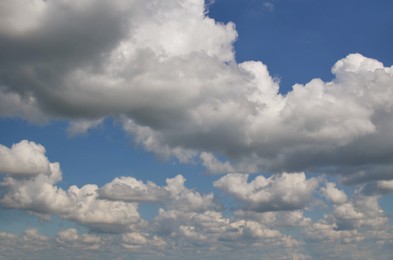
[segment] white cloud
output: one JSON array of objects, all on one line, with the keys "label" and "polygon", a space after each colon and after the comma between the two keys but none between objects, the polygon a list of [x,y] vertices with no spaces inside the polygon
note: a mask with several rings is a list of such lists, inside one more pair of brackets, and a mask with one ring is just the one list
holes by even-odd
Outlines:
[{"label": "white cloud", "polygon": [[98,186],[90,184],[79,188],[75,186],[70,187],[67,192],[68,198],[72,201],[74,208],[69,212],[63,215],[66,219],[70,219],[87,226],[94,230],[105,232],[117,232],[121,233],[126,231],[137,225],[143,225],[143,222],[140,217],[137,204],[119,201],[114,201],[100,200],[98,194]]},{"label": "white cloud", "polygon": [[5,146],[0,144],[0,173],[7,174],[13,176],[35,176],[40,174],[44,174],[49,175],[51,172],[51,167],[57,167],[50,164],[47,157],[45,155],[46,150],[43,146],[26,140],[23,140],[18,143],[13,144],[11,148]]},{"label": "white cloud", "polygon": [[379,181],[369,182],[363,186],[361,192],[366,195],[376,195],[380,194],[380,195],[392,193],[393,191],[393,180],[383,180]]},{"label": "white cloud", "polygon": [[33,228],[30,228],[25,230],[22,237],[21,238],[22,241],[19,242],[19,250],[24,251],[36,252],[50,248],[50,241],[49,237],[46,236],[39,233],[37,229]]},{"label": "white cloud", "polygon": [[215,158],[213,154],[204,152],[203,151],[200,155],[201,161],[202,159],[202,164],[212,173],[233,173],[235,170],[233,166],[228,162],[221,162],[216,158]]},{"label": "white cloud", "polygon": [[268,178],[261,176],[257,176],[252,182],[247,182],[249,175],[235,174],[230,174],[225,176],[214,182],[214,186],[222,190],[235,198],[240,202],[240,206],[244,209],[260,212],[301,209],[304,208],[311,199],[313,191],[317,188],[319,181],[314,178],[307,179],[304,173],[285,173],[278,175],[274,175]]},{"label": "white cloud", "polygon": [[24,233],[23,239],[28,240],[34,240],[44,242],[49,240],[49,238],[43,235],[39,234],[39,232],[35,229],[26,229]]},{"label": "white cloud", "polygon": [[210,251],[217,252],[228,252],[228,250],[249,248],[252,245],[258,247],[271,247],[273,246],[296,247],[300,244],[294,239],[286,236],[276,229],[272,229],[260,222],[239,217],[233,218],[224,217],[221,212],[207,211],[200,213],[194,213],[171,210],[168,211],[161,209],[152,224],[154,233],[158,235],[164,239],[175,248],[205,248]]},{"label": "white cloud", "polygon": [[71,247],[69,248],[74,248],[86,250],[96,250],[100,248],[103,243],[103,239],[99,236],[90,234],[84,234],[80,236],[75,228],[70,228],[68,229],[62,230],[58,232],[56,237],[56,241],[64,246]]},{"label": "white cloud", "polygon": [[21,179],[5,178],[2,183],[2,186],[5,187],[5,193],[1,200],[1,202],[5,207],[29,210],[39,214],[49,215],[53,213],[59,213],[61,214],[69,212],[74,206],[67,195],[65,191],[53,185],[53,184],[49,178],[43,175],[40,175],[32,179]]},{"label": "white cloud", "polygon": [[65,219],[72,220],[84,225],[94,230],[105,232],[124,232],[133,226],[143,224],[138,212],[138,208],[136,204],[119,201],[114,201],[102,200],[98,198],[98,187],[95,185],[86,185],[80,188],[72,186],[66,191],[56,186],[44,175],[40,175],[32,179],[22,180],[7,178],[1,183],[5,189],[5,193],[1,200],[3,206],[11,208],[23,209],[40,215],[44,218],[56,214]]},{"label": "white cloud", "polygon": [[59,232],[58,231],[57,237],[57,241],[62,242],[73,241],[77,241],[79,238],[78,232],[75,228],[71,228],[69,229],[63,230]]},{"label": "white cloud", "polygon": [[336,185],[337,184],[328,182],[327,184],[326,182],[326,187],[322,187],[321,190],[322,194],[331,200],[333,203],[340,204],[347,202],[347,195],[342,191],[336,188]]},{"label": "white cloud", "polygon": [[339,229],[345,230],[358,229],[362,227],[368,227],[374,229],[380,229],[384,227],[388,220],[383,211],[379,205],[377,196],[366,196],[358,194],[355,194],[350,202],[338,205],[334,208],[334,216],[337,227]]},{"label": "white cloud", "polygon": [[[8,176],[3,179],[1,203],[3,207],[9,207],[28,211],[42,217],[56,215],[63,219],[73,221],[88,228],[91,233],[84,233],[74,228],[60,230],[55,237],[48,237],[41,234],[35,229],[27,229],[21,237],[0,231],[0,248],[5,256],[23,258],[30,252],[43,257],[48,250],[54,255],[70,251],[90,257],[103,257],[103,252],[118,252],[119,256],[123,254],[132,254],[149,256],[165,254],[170,250],[172,257],[180,257],[192,253],[198,259],[214,252],[218,258],[221,254],[231,252],[234,258],[238,254],[255,255],[260,249],[273,258],[295,256],[307,258],[303,253],[303,248],[309,240],[322,244],[329,243],[330,247],[344,245],[349,246],[376,240],[381,246],[390,247],[392,239],[387,218],[378,203],[379,196],[365,196],[360,188],[351,197],[338,189],[333,182],[327,182],[320,190],[324,196],[333,201],[331,208],[325,208],[321,219],[307,217],[304,210],[312,198],[312,193],[318,188],[320,181],[316,178],[307,179],[304,173],[277,174],[270,177],[256,176],[252,181],[248,180],[251,175],[241,174],[229,174],[218,179],[213,185],[238,201],[239,210],[233,209],[228,197],[223,197],[221,204],[212,193],[204,194],[185,186],[186,179],[181,175],[166,179],[166,184],[161,186],[149,181],[143,182],[132,177],[123,177],[117,178],[101,187],[90,183],[80,188],[73,185],[65,191],[56,184],[62,179],[59,164],[54,164],[58,167],[51,170],[51,174],[27,175],[23,177]],[[138,211],[138,203],[153,203],[160,206],[158,213],[152,220],[146,221],[141,218]],[[19,251],[14,249],[7,239],[25,245]],[[43,147],[33,153],[42,154]],[[234,214],[226,214],[230,210]]]},{"label": "white cloud", "polygon": [[378,181],[377,183],[377,187],[383,191],[381,192],[390,193],[388,192],[393,192],[393,180],[388,180],[390,181]]},{"label": "white cloud", "polygon": [[312,224],[312,219],[304,216],[303,210],[295,210],[291,211],[259,212],[243,210],[236,210],[235,213],[236,218],[252,220],[265,225],[273,228],[294,227],[304,227],[308,226]]},{"label": "white cloud", "polygon": [[[206,15],[205,4],[203,0],[141,1],[85,1],[33,1],[31,5],[21,5],[21,1],[7,1],[3,3],[7,14],[1,17],[0,24],[11,24],[0,28],[4,57],[0,67],[0,99],[7,101],[0,106],[0,113],[5,116],[20,116],[33,121],[63,118],[73,120],[69,128],[70,133],[79,133],[99,124],[99,120],[108,116],[122,117],[125,130],[132,135],[138,144],[164,158],[174,156],[184,163],[199,160],[212,171],[241,172],[245,170],[260,170],[272,172],[318,170],[334,164],[333,170],[337,173],[342,166],[370,167],[369,175],[383,164],[390,164],[392,157],[386,156],[393,146],[391,115],[393,111],[391,101],[393,76],[392,67],[386,67],[379,61],[354,53],[338,61],[331,70],[335,77],[330,83],[315,78],[305,85],[296,84],[285,96],[279,94],[279,84],[269,73],[265,64],[248,60],[238,65],[234,59],[233,44],[237,37],[234,25],[218,23]],[[34,23],[25,26],[25,19],[34,19]],[[221,163],[212,158],[222,158],[230,163]],[[15,53],[27,53],[17,57]]]},{"label": "white cloud", "polygon": [[145,184],[141,181],[139,181],[132,177],[124,177],[116,178],[111,182],[103,186],[98,192],[100,198],[117,201],[142,202],[156,202],[168,208],[183,211],[201,211],[218,207],[213,194],[211,193],[202,196],[199,192],[191,190],[184,186],[186,180],[182,175],[178,175],[175,177],[166,179],[166,186],[161,187],[150,181]]},{"label": "white cloud", "polygon": [[99,119],[97,120],[82,120],[72,121],[69,126],[67,130],[68,134],[72,136],[78,135],[81,134],[86,133],[89,129],[94,128],[102,124],[103,123],[103,119]]},{"label": "white cloud", "polygon": [[[64,189],[58,184],[63,179],[59,164],[48,160],[43,146],[26,140],[9,147],[0,144],[1,207],[25,210],[43,217],[55,215],[86,227],[95,234],[79,234],[76,229],[61,230],[56,237],[56,246],[81,250],[94,250],[112,243],[117,245],[116,249],[140,252],[159,249],[168,250],[191,248],[186,254],[205,250],[231,252],[224,257],[238,257],[235,251],[250,254],[256,249],[285,248],[287,256],[304,257],[298,250],[302,245],[297,232],[303,232],[310,240],[350,245],[374,240],[388,247],[393,243],[387,217],[378,203],[379,196],[392,191],[393,103],[393,68],[359,54],[351,54],[335,63],[332,69],[334,79],[329,83],[316,78],[303,85],[297,84],[285,95],[279,94],[279,82],[271,76],[266,65],[257,61],[235,62],[233,44],[237,37],[235,25],[218,23],[206,15],[205,4],[202,0],[140,1],[115,0],[49,1],[34,0],[29,2],[6,0],[0,4],[0,116],[23,117],[36,123],[58,118],[70,120],[69,134],[79,134],[99,125],[108,116],[119,117],[125,131],[133,136],[136,143],[163,158],[175,157],[182,162],[199,162],[212,172],[261,172],[280,173],[269,177],[257,176],[250,182],[248,174],[227,175],[214,182],[214,186],[223,192],[223,209],[213,193],[204,194],[185,186],[185,178],[181,175],[167,179],[163,186],[129,177],[120,177],[100,187],[94,184]],[[327,183],[319,191],[334,204],[323,209],[323,218],[309,217],[304,213],[319,185],[319,178],[307,178],[303,172],[309,170],[318,173],[325,170],[342,175],[346,183],[369,182],[351,196],[338,189],[334,183]],[[9,257],[9,249],[20,243],[27,252],[43,249],[54,242],[34,229],[28,229],[21,237],[0,231],[0,252],[8,258],[27,258],[20,255]],[[161,209],[151,222],[143,220],[138,211],[139,203],[153,203]],[[238,202],[234,215],[231,198]],[[285,227],[291,227],[290,235],[285,234]],[[264,2],[266,9],[272,8],[271,3]],[[283,257],[272,254],[272,259]]]},{"label": "white cloud", "polygon": [[132,232],[134,233],[127,233],[122,235],[122,239],[121,239],[123,247],[129,250],[137,250],[144,246],[144,245],[148,243],[148,238],[146,238],[146,236],[142,234],[137,232]]},{"label": "white cloud", "polygon": [[[6,152],[20,156],[22,153],[18,151],[27,146],[27,155],[31,158],[40,158],[39,162],[44,161],[50,172],[49,176],[46,172],[41,173],[36,170],[35,163],[28,172],[28,167],[17,165],[24,168],[24,178],[15,178],[11,175],[4,178],[1,184],[3,192],[0,202],[4,207],[26,210],[45,218],[55,214],[65,219],[74,221],[86,226],[92,230],[102,232],[114,232],[125,233],[142,227],[147,224],[139,215],[137,202],[157,202],[169,209],[184,212],[203,212],[210,209],[220,209],[213,193],[201,194],[184,186],[185,178],[181,175],[166,180],[166,185],[161,187],[151,182],[144,183],[131,177],[124,177],[116,178],[111,182],[106,184],[101,188],[93,184],[87,184],[80,188],[74,185],[65,190],[56,185],[62,178],[59,163],[50,163],[44,155],[45,148],[41,145],[26,141],[22,141],[11,149],[3,148]],[[6,155],[2,157],[5,165],[14,165],[15,157]]]},{"label": "white cloud", "polygon": [[141,181],[137,180],[132,177],[119,177],[106,184],[98,191],[101,198],[113,200],[131,201],[136,202],[141,202],[145,201],[156,202],[161,200],[169,195],[167,191],[158,186],[154,182],[149,182],[145,184]]},{"label": "white cloud", "polygon": [[334,224],[330,224],[323,220],[314,223],[310,226],[306,227],[305,234],[309,239],[313,239],[329,241],[333,241],[337,242],[338,241],[346,243],[357,242],[364,240],[364,237],[356,230],[337,230],[337,226]]},{"label": "white cloud", "polygon": [[[26,140],[14,145],[11,149],[1,146],[2,171],[11,173],[2,180],[1,184],[3,192],[0,202],[5,207],[27,210],[44,218],[50,217],[52,214],[56,214],[63,218],[75,221],[85,225],[94,230],[109,232],[126,232],[131,226],[143,224],[138,212],[138,204],[121,201],[111,201],[99,199],[97,186],[92,184],[86,185],[80,188],[72,186],[66,191],[56,185],[62,178],[62,174],[58,163],[50,163],[45,156],[45,148],[41,145],[30,142]],[[15,175],[20,178],[14,178]]]}]

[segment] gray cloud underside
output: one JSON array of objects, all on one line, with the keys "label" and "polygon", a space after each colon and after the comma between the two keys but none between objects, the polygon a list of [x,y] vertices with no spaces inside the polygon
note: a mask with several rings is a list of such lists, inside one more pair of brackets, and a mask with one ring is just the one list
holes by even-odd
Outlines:
[{"label": "gray cloud underside", "polygon": [[[167,179],[165,185],[160,186],[152,182],[143,182],[132,177],[119,177],[100,187],[94,184],[89,184],[79,187],[72,185],[66,190],[57,186],[62,179],[62,173],[58,162],[51,163],[46,156],[44,146],[25,140],[10,147],[0,145],[0,162],[10,162],[0,164],[0,174],[5,176],[0,184],[1,190],[0,204],[3,208],[12,208],[27,211],[45,220],[55,216],[74,222],[89,229],[90,233],[84,233],[74,228],[61,229],[55,236],[42,235],[37,229],[27,229],[21,236],[0,231],[0,248],[3,256],[10,258],[23,258],[35,256],[51,258],[56,255],[63,255],[67,250],[76,254],[103,259],[109,255],[135,255],[149,259],[158,255],[180,260],[190,254],[196,258],[219,257],[229,254],[235,259],[241,256],[251,258],[263,249],[266,258],[289,258],[295,255],[301,260],[324,256],[331,257],[339,252],[341,257],[364,259],[372,257],[377,251],[381,259],[389,259],[389,250],[393,242],[393,231],[387,215],[379,204],[380,195],[393,191],[392,181],[379,181],[372,187],[360,184],[351,196],[323,178],[309,178],[303,173],[284,173],[270,177],[256,176],[251,181],[248,174],[229,174],[217,179],[212,185],[220,191],[218,196],[212,193],[204,194],[185,186],[186,179],[181,175]],[[150,220],[145,220],[138,211],[141,203],[156,205],[159,212]],[[304,214],[318,206],[324,209],[324,216],[310,218]],[[308,247],[315,248],[322,245],[326,247],[314,252]],[[19,164],[13,163],[20,158],[30,158]],[[65,254],[65,259],[74,258],[74,255]],[[226,217],[228,209],[233,213]],[[362,251],[362,256],[353,254]],[[17,250],[14,245],[21,245]],[[320,200],[314,195],[319,194]]]},{"label": "gray cloud underside", "polygon": [[[351,54],[336,63],[331,70],[335,77],[330,83],[315,79],[304,85],[296,85],[284,96],[279,94],[279,82],[271,77],[264,63],[251,61],[238,64],[234,59],[233,44],[237,36],[234,23],[222,24],[207,17],[203,0],[137,1],[45,1],[33,0],[27,6],[21,1],[3,1],[0,22],[0,115],[15,116],[38,122],[61,118],[73,120],[68,133],[77,134],[97,125],[107,116],[120,117],[126,131],[147,150],[165,158],[175,157],[184,162],[199,161],[212,172],[294,171],[325,170],[347,175],[347,182],[359,182],[358,173],[367,174],[363,179],[392,179],[391,173],[380,173],[380,169],[392,167],[393,143],[392,101],[393,91],[393,68],[359,54]],[[217,161],[216,155],[226,158],[228,162]]]}]

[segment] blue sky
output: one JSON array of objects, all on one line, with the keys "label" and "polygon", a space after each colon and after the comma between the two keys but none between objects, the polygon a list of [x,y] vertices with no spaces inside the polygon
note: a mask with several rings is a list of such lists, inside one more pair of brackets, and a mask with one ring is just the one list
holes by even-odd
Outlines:
[{"label": "blue sky", "polygon": [[393,138],[392,134],[393,102],[392,1],[228,0],[205,1],[200,0],[140,1],[117,0],[51,1],[32,0],[27,3],[23,1],[5,1],[0,4],[0,231],[0,258],[73,259],[77,256],[98,259],[116,258],[121,259],[181,259],[191,255],[198,259],[228,258],[263,259],[310,259],[335,257],[341,259],[390,259],[392,252]]}]

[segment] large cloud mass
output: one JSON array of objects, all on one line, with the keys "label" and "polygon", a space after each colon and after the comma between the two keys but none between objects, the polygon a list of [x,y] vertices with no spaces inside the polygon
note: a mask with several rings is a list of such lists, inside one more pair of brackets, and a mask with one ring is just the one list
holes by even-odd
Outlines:
[{"label": "large cloud mass", "polygon": [[[47,1],[35,0],[25,4],[21,1],[3,1],[0,22],[0,55],[0,113],[4,116],[18,116],[33,121],[43,121],[55,118],[75,119],[69,130],[71,134],[77,134],[97,125],[107,116],[120,116],[126,130],[146,149],[164,157],[173,156],[184,162],[199,160],[212,172],[235,171],[251,172],[256,170],[279,171],[292,171],[317,170],[328,166],[336,173],[371,172],[364,179],[391,179],[391,175],[380,169],[391,165],[393,151],[392,124],[393,68],[359,54],[351,54],[336,63],[332,69],[335,79],[328,83],[316,78],[304,85],[296,85],[284,96],[279,94],[279,83],[271,77],[265,65],[260,62],[250,61],[239,64],[234,60],[233,44],[237,36],[234,24],[218,23],[206,15],[204,2],[200,0],[144,1]],[[215,155],[220,155],[232,162],[220,162]]]}]

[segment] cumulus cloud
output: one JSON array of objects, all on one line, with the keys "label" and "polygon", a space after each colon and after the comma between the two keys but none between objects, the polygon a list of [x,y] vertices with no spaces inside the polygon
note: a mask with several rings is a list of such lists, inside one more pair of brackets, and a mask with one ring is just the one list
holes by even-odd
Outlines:
[{"label": "cumulus cloud", "polygon": [[[322,194],[333,202],[333,211],[331,215],[325,215],[324,218],[313,224],[306,232],[311,237],[322,239],[343,239],[343,241],[347,243],[356,240],[375,238],[374,235],[386,228],[386,225],[388,218],[379,204],[379,196],[371,193],[367,194],[364,190],[364,186],[360,186],[357,190],[355,190],[351,198],[341,190],[337,189],[334,183],[327,182],[325,187],[321,188]],[[367,231],[364,235],[360,231],[363,229],[375,230],[375,233]]]},{"label": "cumulus cloud", "polygon": [[[379,61],[356,54],[351,54],[337,62],[331,70],[335,77],[330,83],[315,78],[305,85],[296,84],[285,96],[279,94],[279,85],[262,62],[248,61],[238,64],[234,59],[233,43],[238,36],[233,23],[221,24],[208,17],[203,0],[139,1],[38,1],[25,5],[18,1],[5,1],[1,18],[0,37],[2,60],[0,64],[0,101],[0,113],[4,116],[18,116],[34,121],[62,118],[73,120],[69,128],[71,134],[81,133],[94,126],[107,116],[121,116],[125,131],[131,134],[136,142],[162,157],[177,157],[181,162],[199,161],[213,172],[230,171],[302,171],[334,165],[333,170],[339,174],[344,167],[370,167],[369,175],[373,175],[377,167],[391,162],[392,138],[393,126],[391,122],[392,106],[390,100],[393,78],[392,67],[386,67]],[[231,164],[217,159],[231,160]]]},{"label": "cumulus cloud", "polygon": [[333,203],[340,204],[347,202],[347,195],[342,191],[336,188],[336,184],[334,183],[330,183],[330,182],[325,184],[327,185],[321,189],[322,194],[331,200]]},{"label": "cumulus cloud", "polygon": [[68,229],[62,230],[57,233],[56,240],[57,242],[70,248],[77,248],[85,250],[98,250],[103,243],[103,239],[99,236],[90,234],[87,234],[79,235],[77,230],[74,228],[70,228]]},{"label": "cumulus cloud", "polygon": [[203,247],[212,250],[228,251],[234,248],[240,249],[247,248],[247,244],[251,243],[256,246],[287,246],[288,241],[294,242],[290,247],[295,247],[299,245],[296,240],[286,236],[276,229],[273,229],[264,224],[254,220],[240,217],[232,218],[226,217],[220,212],[212,211],[208,211],[197,213],[184,212],[175,210],[165,210],[161,209],[152,224],[154,233],[159,235],[167,241],[171,241],[174,247],[179,247],[183,248],[187,245],[199,248]]},{"label": "cumulus cloud", "polygon": [[138,205],[125,202],[102,200],[98,199],[98,187],[92,184],[86,185],[80,188],[72,185],[67,191],[55,186],[46,176],[40,175],[32,179],[20,179],[6,178],[2,183],[5,193],[0,202],[6,207],[27,210],[46,218],[54,214],[58,215],[62,218],[75,221],[78,223],[85,225],[93,230],[107,232],[122,232],[134,225],[142,224],[143,222],[140,218],[138,211]]},{"label": "cumulus cloud", "polygon": [[[62,174],[58,163],[50,163],[44,155],[45,148],[41,145],[26,141],[21,141],[20,143],[13,145],[12,149],[4,148],[0,158],[4,161],[4,168],[7,172],[16,173],[17,178],[14,177],[15,174],[8,175],[2,180],[1,184],[3,192],[0,202],[5,207],[27,210],[44,218],[50,217],[52,214],[56,214],[66,219],[72,220],[85,225],[94,230],[109,232],[122,232],[127,229],[132,225],[142,224],[138,211],[138,205],[129,202],[117,201],[100,200],[98,194],[98,189],[97,185],[89,184],[82,187],[72,186],[66,191],[56,185],[62,178]],[[18,164],[14,159],[20,157],[22,163]],[[42,166],[43,163],[45,171],[43,171],[37,166]],[[23,173],[22,178],[19,173]],[[49,173],[45,172],[49,169]]]},{"label": "cumulus cloud", "polygon": [[337,229],[342,230],[346,230],[357,229],[364,226],[373,228],[374,229],[381,229],[386,224],[388,220],[383,211],[380,207],[378,201],[378,197],[374,196],[355,195],[351,201],[337,206],[334,209],[334,216],[337,225]]},{"label": "cumulus cloud", "polygon": [[[204,0],[141,1],[122,0],[40,1],[4,0],[0,5],[0,115],[4,117],[19,117],[38,123],[59,119],[69,120],[68,134],[73,135],[83,133],[100,124],[109,116],[116,118],[137,144],[163,158],[176,158],[182,162],[200,163],[213,173],[249,173],[258,171],[276,174],[269,177],[241,174],[224,175],[212,184],[223,193],[223,203],[213,193],[203,194],[186,186],[183,175],[168,178],[163,186],[129,177],[119,177],[100,187],[94,184],[61,188],[62,174],[58,163],[49,161],[43,146],[26,140],[9,147],[0,144],[1,207],[25,210],[44,218],[55,215],[87,227],[89,231],[111,233],[108,240],[96,234],[82,234],[75,229],[61,230],[56,237],[57,246],[82,250],[95,250],[107,243],[116,243],[119,250],[135,251],[159,249],[200,248],[233,252],[238,248],[252,253],[252,248],[285,248],[288,256],[304,257],[297,249],[302,247],[302,242],[290,236],[302,229],[306,238],[332,243],[338,241],[351,245],[372,239],[388,247],[392,245],[391,229],[386,228],[387,218],[378,203],[380,196],[391,192],[393,143],[392,102],[393,68],[355,52],[339,60],[332,67],[333,81],[314,79],[303,85],[297,84],[285,95],[280,94],[279,81],[271,76],[266,65],[258,61],[236,62],[233,48],[237,35],[234,23],[221,24],[208,17]],[[340,175],[343,184],[364,185],[351,196],[329,181],[319,189],[321,195],[332,202],[331,211],[319,219],[306,217],[304,212],[322,181],[317,178],[306,178],[306,171]],[[20,237],[0,231],[0,251],[9,257],[5,248],[12,246],[11,240],[26,245],[26,249],[44,248],[53,242],[34,229],[28,229]],[[138,210],[140,203],[152,203],[160,209],[151,222],[143,220]],[[294,228],[286,235],[283,227]],[[284,256],[270,255],[274,260]],[[237,202],[233,208],[232,199]]]},{"label": "cumulus cloud", "polygon": [[0,173],[15,176],[23,176],[27,175],[34,176],[41,174],[49,175],[53,169],[55,172],[58,165],[54,164],[50,164],[49,160],[45,155],[46,151],[43,146],[26,140],[23,140],[15,144],[10,148],[0,144]]},{"label": "cumulus cloud", "polygon": [[58,163],[50,163],[43,155],[45,148],[41,145],[26,141],[22,141],[12,147],[18,147],[11,150],[5,147],[6,155],[0,158],[5,162],[4,166],[13,165],[14,157],[8,155],[26,145],[29,149],[27,154],[32,158],[46,159],[44,161],[51,170],[50,174],[36,172],[35,164],[29,169],[20,164],[25,171],[23,177],[16,178],[12,175],[7,175],[1,182],[3,192],[0,202],[5,207],[26,210],[45,218],[55,214],[65,219],[72,220],[88,227],[93,230],[103,232],[118,232],[122,233],[133,230],[145,224],[138,213],[138,202],[154,202],[170,210],[176,210],[182,212],[202,212],[209,209],[214,210],[221,208],[213,193],[203,194],[185,187],[185,178],[181,175],[166,180],[166,186],[161,187],[152,182],[144,183],[131,177],[123,177],[117,178],[100,188],[94,184],[89,184],[79,187],[73,185],[66,190],[57,186],[58,182],[62,180],[62,174]]},{"label": "cumulus cloud", "polygon": [[[89,233],[73,228],[60,230],[54,238],[43,235],[36,229],[29,228],[19,236],[0,231],[0,248],[5,256],[23,258],[30,252],[40,255],[51,250],[49,255],[57,255],[68,250],[82,255],[97,256],[107,256],[103,253],[116,251],[120,254],[154,255],[171,252],[168,256],[180,257],[192,252],[196,258],[204,257],[206,252],[216,252],[218,258],[223,253],[243,254],[263,249],[273,257],[306,256],[301,252],[305,242],[310,241],[338,245],[342,243],[349,246],[373,240],[388,248],[392,243],[391,227],[387,226],[388,219],[378,202],[380,194],[365,194],[363,185],[350,196],[330,182],[326,182],[321,178],[307,178],[304,173],[283,173],[268,177],[256,176],[249,182],[250,174],[228,174],[213,182],[213,186],[221,190],[223,197],[217,197],[212,193],[204,194],[185,186],[186,179],[181,175],[166,179],[166,183],[161,186],[149,181],[143,182],[132,177],[119,177],[100,187],[94,184],[89,184],[79,187],[73,185],[66,190],[57,186],[62,179],[59,163],[56,169],[52,167],[50,173],[15,175],[9,174],[4,177],[1,183],[1,197],[0,202],[3,208],[12,208],[27,211],[45,220],[54,215],[66,220],[72,221],[87,228]],[[312,196],[322,182],[326,183],[319,189],[322,195],[333,202],[321,218],[310,217],[305,214]],[[149,221],[142,219],[139,212],[139,203],[153,203],[158,209],[158,213]],[[39,149],[34,150],[32,156],[36,154],[41,155],[45,147],[35,144]],[[15,242],[25,245],[20,251],[12,247]],[[235,199],[238,203],[232,205],[231,198]],[[31,143],[27,141],[22,141],[18,144]],[[390,182],[383,182],[387,188]]]},{"label": "cumulus cloud", "polygon": [[260,212],[273,211],[303,209],[311,199],[312,193],[317,187],[319,185],[319,181],[314,178],[306,179],[305,173],[284,173],[279,175],[274,175],[268,178],[262,176],[258,176],[250,182],[248,182],[249,175],[239,174],[230,174],[223,177],[213,183],[214,186],[229,194],[239,201],[244,209]]},{"label": "cumulus cloud", "polygon": [[[87,184],[81,187],[73,185],[66,190],[57,186],[62,179],[59,163],[50,174],[42,173],[37,175],[26,174],[17,178],[10,174],[3,178],[1,185],[2,190],[1,205],[6,208],[25,210],[47,220],[51,215],[56,215],[63,219],[73,221],[86,227],[97,234],[106,233],[116,236],[122,249],[129,251],[152,250],[160,250],[164,248],[181,248],[185,246],[209,248],[213,251],[216,246],[229,250],[234,243],[241,248],[245,247],[242,241],[253,241],[253,243],[266,243],[272,245],[298,245],[295,240],[283,234],[278,230],[268,226],[269,222],[263,223],[246,215],[237,214],[236,217],[225,217],[222,212],[221,204],[213,193],[202,194],[185,186],[186,179],[181,175],[166,179],[165,186],[159,186],[152,182],[143,182],[132,177],[119,177],[99,188],[96,184]],[[111,242],[100,235],[88,234],[81,234],[74,228],[58,231],[55,241],[42,235],[36,229],[27,229],[22,239],[36,242],[29,242],[28,246],[40,248],[49,247],[56,242],[61,248],[77,250],[86,250],[93,251]],[[149,222],[142,219],[138,210],[139,203],[154,203],[160,207],[156,216]],[[284,176],[265,179],[260,175],[260,180],[271,186],[269,192],[282,182],[285,186],[291,176]],[[38,144],[34,145],[41,148],[34,150],[32,156],[39,155],[46,149]],[[302,174],[299,174],[300,181],[296,186],[301,186],[303,181],[309,184],[314,180],[302,180]],[[222,183],[229,176],[225,176],[216,182]],[[277,203],[274,201],[264,201],[265,205]],[[32,144],[26,141],[22,141],[18,144]],[[294,201],[302,199],[299,195]],[[296,220],[295,214],[290,219]],[[218,245],[213,241],[221,241]],[[290,193],[297,191],[291,189]],[[236,175],[239,177],[247,175]]]},{"label": "cumulus cloud", "polygon": [[166,186],[161,187],[150,181],[146,184],[141,181],[139,181],[132,177],[124,177],[116,178],[111,182],[106,184],[98,191],[100,198],[105,199],[121,201],[138,202],[156,202],[169,208],[184,211],[198,211],[217,208],[219,207],[213,194],[201,195],[199,192],[191,190],[184,186],[186,180],[182,175],[178,175],[175,177],[166,179]]},{"label": "cumulus cloud", "polygon": [[99,191],[99,197],[111,200],[117,200],[139,202],[149,201],[154,202],[160,201],[162,197],[167,196],[168,191],[158,186],[153,182],[149,182],[146,184],[132,177],[118,177],[113,180],[109,183],[105,184]]}]

